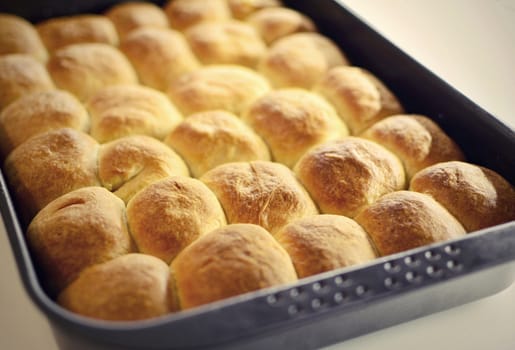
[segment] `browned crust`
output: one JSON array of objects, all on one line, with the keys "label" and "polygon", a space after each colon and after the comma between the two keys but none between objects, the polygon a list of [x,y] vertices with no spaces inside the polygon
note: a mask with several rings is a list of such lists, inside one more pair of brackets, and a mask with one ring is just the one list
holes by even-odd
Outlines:
[{"label": "browned crust", "polygon": [[163,10],[158,6],[152,3],[134,1],[136,2],[121,3],[111,7],[105,14],[111,21],[114,25],[120,38],[122,39],[128,35],[131,31],[144,27],[165,28],[169,26],[167,17]]},{"label": "browned crust", "polygon": [[278,0],[227,0],[230,9],[234,18],[242,20],[246,18],[253,13],[259,10],[271,7],[281,6],[282,2]]},{"label": "browned crust", "polygon": [[13,15],[2,13],[0,16],[0,55],[13,54],[27,54],[33,56],[41,62],[45,62],[48,58],[48,54],[36,30],[31,23],[20,17]]},{"label": "browned crust", "polygon": [[228,6],[226,0],[171,0],[164,6],[164,10],[168,18],[171,27],[179,30],[183,30],[194,25],[202,22],[217,21],[222,21],[230,19],[231,14]]}]

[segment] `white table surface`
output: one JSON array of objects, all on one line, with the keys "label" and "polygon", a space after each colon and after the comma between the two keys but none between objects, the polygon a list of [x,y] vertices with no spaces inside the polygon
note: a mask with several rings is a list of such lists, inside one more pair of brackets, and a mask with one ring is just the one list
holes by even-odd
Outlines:
[{"label": "white table surface", "polygon": [[[515,0],[344,0],[353,10],[391,40],[485,109],[515,129]],[[331,346],[331,350],[415,349],[419,350],[450,349],[485,350],[515,350],[515,284],[507,289],[493,296],[442,312]],[[3,224],[0,220],[0,350],[32,349],[53,350],[58,349],[45,318],[28,298],[21,284]]]}]

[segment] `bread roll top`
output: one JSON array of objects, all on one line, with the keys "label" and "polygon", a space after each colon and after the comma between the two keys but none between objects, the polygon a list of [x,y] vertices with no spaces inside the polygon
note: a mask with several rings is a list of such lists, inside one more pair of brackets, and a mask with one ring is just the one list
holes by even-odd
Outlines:
[{"label": "bread roll top", "polygon": [[191,115],[175,128],[166,138],[164,142],[178,152],[188,164],[193,176],[200,177],[206,172],[222,164],[234,162],[261,160],[270,160],[270,153],[264,141],[250,128],[232,113],[219,110],[198,113]]},{"label": "bread roll top", "polygon": [[164,11],[166,12],[171,27],[179,30],[183,30],[194,25],[202,22],[217,21],[224,21],[230,19],[231,15],[229,8],[225,0],[170,0],[164,7]]},{"label": "bread roll top", "polygon": [[367,231],[381,256],[387,255],[438,242],[461,237],[466,233],[461,224],[447,210],[428,195],[409,191],[399,191],[385,195],[359,213],[355,220]]},{"label": "bread roll top", "polygon": [[172,262],[171,267],[175,278],[182,309],[187,309],[211,302],[268,287],[295,282],[297,278],[291,259],[286,252],[269,233],[259,226],[247,224],[237,224],[224,227],[206,234],[182,251],[176,259]]},{"label": "bread roll top", "polygon": [[291,221],[305,216],[317,214],[318,210],[306,191],[297,181],[292,171],[282,164],[263,161],[254,161],[252,162],[229,163],[216,167],[205,174],[200,178],[217,196],[225,211],[229,223],[248,223],[260,225],[273,234],[282,227]]},{"label": "bread roll top", "polygon": [[411,181],[410,188],[412,190],[430,195],[443,206],[460,221],[468,232],[474,231],[515,220],[515,191],[513,186],[499,174],[487,168],[459,161],[451,161],[437,164],[422,170],[415,175]]},{"label": "bread roll top", "polygon": [[169,26],[167,17],[163,10],[155,4],[141,1],[133,1],[135,2],[120,3],[111,7],[105,14],[107,18],[109,18],[116,28],[118,35],[121,39],[125,38],[131,31],[144,27],[166,28]]},{"label": "bread roll top", "polygon": [[230,9],[232,13],[233,17],[241,20],[246,18],[253,13],[259,10],[264,8],[281,6],[281,1],[277,0],[227,0]]},{"label": "bread roll top", "polygon": [[107,262],[90,267],[83,272],[78,279],[60,294],[58,300],[59,304],[73,312],[92,318],[114,321],[129,321],[142,320],[166,315],[168,312],[176,310],[174,285],[167,265],[159,259],[148,255],[140,254],[127,254]]},{"label": "bread roll top", "polygon": [[299,278],[306,277],[320,273],[343,267],[361,264],[376,258],[376,252],[363,228],[352,219],[337,215],[316,215],[299,219],[285,226],[274,235],[276,239],[291,257]]},{"label": "bread roll top", "polygon": [[32,56],[42,62],[46,62],[48,55],[47,51],[42,42],[36,30],[31,23],[20,17],[13,15],[2,13],[0,13],[0,55],[13,54],[27,54]]},{"label": "bread roll top", "polygon": [[85,268],[114,258],[127,253],[132,249],[131,240],[127,230],[124,202],[102,187],[86,187],[71,192],[57,198],[44,207],[32,221],[27,229],[27,237],[29,245],[44,276],[43,281],[51,295],[56,295],[77,277]]}]

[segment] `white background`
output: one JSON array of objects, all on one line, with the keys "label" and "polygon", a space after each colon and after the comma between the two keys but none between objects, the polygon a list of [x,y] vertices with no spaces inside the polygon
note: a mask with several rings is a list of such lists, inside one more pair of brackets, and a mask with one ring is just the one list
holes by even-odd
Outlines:
[{"label": "white background", "polygon": [[[515,129],[515,0],[344,0],[354,11],[391,40],[482,107]],[[511,287],[496,295],[465,305],[332,346],[331,350],[341,349],[350,350],[428,349],[515,350],[515,284]],[[27,349],[52,350],[57,349],[48,325],[44,317],[29,300],[20,281],[3,225],[0,221],[0,349],[10,350]]]}]

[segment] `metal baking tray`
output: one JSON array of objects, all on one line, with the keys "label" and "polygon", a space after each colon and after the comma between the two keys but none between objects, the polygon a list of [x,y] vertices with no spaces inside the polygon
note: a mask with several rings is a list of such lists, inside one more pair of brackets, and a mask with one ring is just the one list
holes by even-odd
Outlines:
[{"label": "metal baking tray", "polygon": [[[24,239],[24,234],[3,176],[0,171],[0,208],[24,286],[33,301],[48,318],[60,348],[68,349],[312,349],[338,342],[469,302],[498,292],[512,284],[515,278],[515,222],[472,233],[463,238],[432,245],[377,259],[364,266],[340,269],[301,280],[296,284],[262,290],[156,319],[131,323],[94,321],[72,313],[60,307],[43,291]],[[424,114],[432,118],[461,146],[470,162],[488,167],[500,173],[511,183],[515,183],[515,133],[393,45],[335,0],[304,1],[300,0],[285,0],[285,4],[306,14],[315,20],[321,32],[337,42],[355,65],[365,67],[385,82],[399,98],[408,112]],[[58,0],[38,2],[19,0],[0,4],[0,12],[12,12],[34,21],[54,16],[85,12],[99,12],[117,1],[72,1]]]}]

